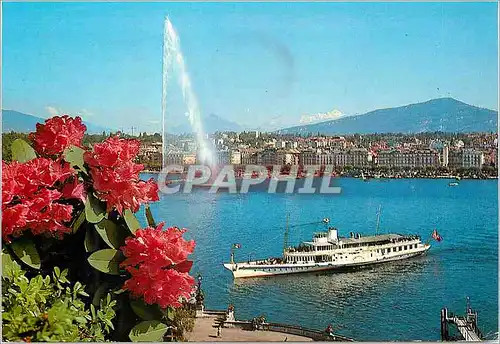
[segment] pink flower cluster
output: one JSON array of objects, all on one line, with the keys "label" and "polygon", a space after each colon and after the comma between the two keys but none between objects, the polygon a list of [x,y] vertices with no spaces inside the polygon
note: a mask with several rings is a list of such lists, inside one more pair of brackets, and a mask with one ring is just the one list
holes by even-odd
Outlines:
[{"label": "pink flower cluster", "polygon": [[147,228],[138,230],[135,237],[128,238],[122,250],[126,258],[121,264],[132,276],[124,285],[124,289],[128,290],[132,296],[137,298],[142,297],[147,304],[157,304],[164,309],[169,306],[176,307],[181,307],[181,300],[189,298],[194,288],[194,278],[188,274],[192,263],[187,260],[188,255],[194,251],[195,241],[186,241],[183,237],[184,230],[176,228],[169,228],[165,231],[162,230],[163,222],[156,228]]},{"label": "pink flower cluster", "polygon": [[14,162],[7,164],[2,161],[2,235],[5,240],[9,240],[9,236],[19,236],[24,230],[29,229],[34,235],[45,234],[59,236],[70,231],[66,224],[72,219],[73,206],[61,203],[69,198],[84,200],[84,191],[83,184],[79,183],[73,169],[66,163],[60,160],[55,160],[44,158],[37,158],[24,163]]},{"label": "pink flower cluster", "polygon": [[132,140],[122,139],[116,136],[107,139],[102,143],[93,145],[93,152],[88,151],[84,155],[84,159],[90,168],[90,173],[94,182],[94,187],[99,198],[107,202],[107,212],[115,208],[121,215],[125,209],[130,209],[135,213],[139,208],[142,203],[159,200],[158,193],[158,187],[154,180],[142,181],[139,177],[139,172],[143,170],[143,165],[134,163],[133,161],[139,152],[140,142],[136,140]]}]

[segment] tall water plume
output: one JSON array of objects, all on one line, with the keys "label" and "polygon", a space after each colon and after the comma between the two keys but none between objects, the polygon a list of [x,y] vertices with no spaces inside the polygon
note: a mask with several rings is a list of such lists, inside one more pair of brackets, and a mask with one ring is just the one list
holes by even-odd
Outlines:
[{"label": "tall water plume", "polygon": [[166,161],[166,150],[167,120],[166,116],[167,100],[167,88],[170,76],[170,72],[176,72],[179,84],[181,88],[184,101],[187,107],[187,116],[190,124],[196,136],[199,163],[211,166],[214,162],[213,154],[206,141],[200,115],[200,111],[197,99],[193,91],[190,78],[187,70],[185,61],[181,50],[179,38],[170,20],[166,17],[164,23],[163,57],[162,94],[162,113],[163,147],[163,167],[165,167]]}]

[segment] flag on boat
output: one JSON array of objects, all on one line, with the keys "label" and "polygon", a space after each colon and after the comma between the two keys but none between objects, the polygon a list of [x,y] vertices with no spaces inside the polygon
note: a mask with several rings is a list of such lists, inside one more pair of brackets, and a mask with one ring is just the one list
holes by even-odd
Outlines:
[{"label": "flag on boat", "polygon": [[237,249],[241,248],[241,244],[237,243],[236,243],[232,245],[233,249]]},{"label": "flag on boat", "polygon": [[436,229],[435,228],[432,234],[432,238],[437,241],[439,242],[442,241],[442,238],[438,233]]}]

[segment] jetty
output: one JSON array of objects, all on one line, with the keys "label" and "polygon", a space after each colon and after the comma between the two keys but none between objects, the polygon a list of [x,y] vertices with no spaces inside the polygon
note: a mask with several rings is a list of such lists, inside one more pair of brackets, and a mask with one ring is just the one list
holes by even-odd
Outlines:
[{"label": "jetty", "polygon": [[[480,330],[479,330],[477,322],[479,314],[470,307],[470,300],[467,296],[466,307],[466,312],[465,316],[458,316],[452,313],[445,307],[441,309],[441,339],[444,341],[452,341],[456,340],[463,341],[480,341],[484,338]],[[450,327],[456,328],[455,334],[452,334]]]}]

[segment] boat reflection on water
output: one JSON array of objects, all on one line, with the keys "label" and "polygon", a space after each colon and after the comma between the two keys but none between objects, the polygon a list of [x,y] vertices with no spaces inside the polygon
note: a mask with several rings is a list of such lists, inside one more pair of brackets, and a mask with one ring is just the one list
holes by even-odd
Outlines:
[{"label": "boat reflection on water", "polygon": [[267,287],[278,286],[281,288],[288,288],[291,293],[295,290],[303,295],[305,289],[313,288],[315,294],[319,296],[323,292],[331,297],[332,293],[339,297],[346,296],[359,295],[371,290],[384,289],[391,284],[398,283],[402,280],[413,279],[426,269],[427,266],[431,264],[432,257],[426,256],[421,256],[405,261],[396,261],[389,264],[383,264],[359,267],[358,269],[350,269],[343,272],[333,271],[327,271],[298,274],[282,275],[255,278],[235,279],[230,293],[251,292]]},{"label": "boat reflection on water", "polygon": [[[235,305],[237,317],[241,319],[251,318],[263,314],[271,321],[288,323],[320,329],[331,323],[337,329],[339,334],[362,340],[378,337],[364,326],[377,319],[371,319],[372,313],[366,310],[380,308],[380,316],[386,316],[389,323],[400,313],[413,313],[418,311],[406,301],[406,297],[411,298],[413,288],[423,283],[425,272],[434,262],[433,255],[426,255],[411,260],[399,261],[390,264],[370,266],[357,271],[312,273],[243,279],[236,279],[229,289],[229,302]],[[388,290],[401,290],[401,297],[397,299],[387,298]],[[387,325],[397,330],[396,320],[393,325]],[[361,322],[364,329],[360,331]],[[287,306],[283,309],[284,301]],[[292,317],[297,313],[297,318]]]}]

